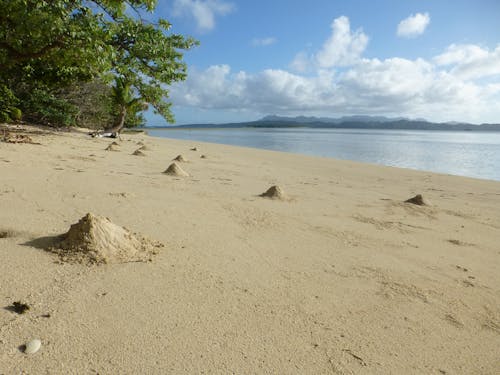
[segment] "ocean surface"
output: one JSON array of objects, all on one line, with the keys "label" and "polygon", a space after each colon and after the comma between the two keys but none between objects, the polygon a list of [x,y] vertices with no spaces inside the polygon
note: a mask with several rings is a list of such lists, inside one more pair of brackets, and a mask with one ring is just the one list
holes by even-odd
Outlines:
[{"label": "ocean surface", "polygon": [[153,129],[149,128],[147,133],[153,136],[233,145],[350,160],[457,175],[500,181],[500,132],[465,132],[404,130],[326,129],[292,128],[271,129],[255,128],[227,129]]}]

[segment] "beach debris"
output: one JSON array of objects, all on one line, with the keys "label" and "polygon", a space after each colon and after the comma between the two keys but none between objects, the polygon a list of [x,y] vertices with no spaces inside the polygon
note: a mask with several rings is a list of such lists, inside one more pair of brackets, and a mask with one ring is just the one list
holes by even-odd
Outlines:
[{"label": "beach debris", "polygon": [[423,197],[421,194],[417,194],[417,195],[411,198],[406,200],[405,203],[409,203],[422,206],[427,206],[431,204],[425,199]]},{"label": "beach debris", "polygon": [[13,237],[14,235],[13,231],[7,230],[0,230],[0,238],[6,238]]},{"label": "beach debris", "polygon": [[288,198],[283,189],[279,186],[275,185],[275,186],[270,187],[267,191],[259,195],[263,197],[274,199],[283,200],[289,199]]},{"label": "beach debris", "polygon": [[347,353],[357,360],[362,366],[367,366],[367,363],[361,357],[354,353],[349,349],[342,349],[343,352]]},{"label": "beach debris", "polygon": [[37,352],[41,347],[41,340],[39,339],[34,339],[30,341],[25,345],[24,353],[29,354],[33,354]]},{"label": "beach debris", "polygon": [[1,139],[3,142],[16,144],[21,143],[33,144],[37,144],[39,145],[41,143],[34,142],[30,136],[23,134],[14,134],[4,130],[3,136]]},{"label": "beach debris", "polygon": [[205,159],[207,158],[207,155],[203,154],[200,156],[200,158]]},{"label": "beach debris", "polygon": [[146,151],[149,150],[149,147],[145,146],[147,145],[142,145],[138,150]]},{"label": "beach debris", "polygon": [[189,176],[190,175],[186,172],[174,162],[174,163],[171,164],[163,173],[174,176],[185,177]]},{"label": "beach debris", "polygon": [[198,148],[196,147],[194,147],[189,150],[193,151],[198,151]]},{"label": "beach debris", "polygon": [[176,156],[173,160],[175,161],[182,162],[187,162],[189,161],[185,158],[184,157],[184,156],[180,154],[181,155]]},{"label": "beach debris", "polygon": [[67,233],[62,236],[62,241],[49,249],[49,250],[58,254],[62,260],[76,263],[91,264],[114,263],[139,262],[150,261],[153,255],[158,252],[157,248],[162,247],[161,243],[150,240],[137,233],[133,233],[127,229],[112,223],[108,218],[88,213],[76,223],[72,225]]},{"label": "beach debris", "polygon": [[119,145],[118,143],[114,141],[115,142],[110,143],[105,150],[108,151],[119,151]]},{"label": "beach debris", "polygon": [[30,306],[27,304],[19,301],[15,301],[12,305],[8,307],[8,309],[18,314],[23,314],[30,309]]},{"label": "beach debris", "polygon": [[140,141],[139,140],[136,144],[140,146],[144,146],[145,145],[144,142]]},{"label": "beach debris", "polygon": [[139,156],[146,156],[146,154],[145,153],[140,150],[142,149],[139,149],[135,150],[132,154],[132,155]]}]

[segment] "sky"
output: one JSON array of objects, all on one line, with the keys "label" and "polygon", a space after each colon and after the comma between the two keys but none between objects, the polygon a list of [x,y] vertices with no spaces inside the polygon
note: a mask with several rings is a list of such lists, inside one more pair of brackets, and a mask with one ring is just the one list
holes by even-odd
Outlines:
[{"label": "sky", "polygon": [[[475,123],[500,123],[500,0],[228,0],[161,0],[154,14],[173,23],[172,31],[197,38],[201,45],[185,53],[184,59],[188,67],[187,81],[171,85],[169,97],[177,124],[238,122],[255,120],[267,115],[340,117],[346,115],[382,115],[393,117],[423,118],[438,122],[456,121]],[[146,117],[149,126],[166,125],[165,121],[150,112]]]}]

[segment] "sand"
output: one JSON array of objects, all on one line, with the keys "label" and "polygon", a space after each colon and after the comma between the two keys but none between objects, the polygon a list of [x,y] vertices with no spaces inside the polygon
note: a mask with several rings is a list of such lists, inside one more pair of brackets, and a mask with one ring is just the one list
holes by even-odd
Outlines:
[{"label": "sand", "polygon": [[57,241],[52,245],[48,246],[46,249],[59,255],[63,261],[75,262],[85,264],[121,263],[147,261],[151,261],[153,256],[158,252],[155,250],[163,245],[155,243],[139,234],[133,233],[127,229],[113,223],[107,218],[88,213],[83,217],[70,227],[69,231],[61,236],[61,241]]},{"label": "sand", "polygon": [[280,186],[276,185],[272,186],[263,193],[259,195],[262,197],[279,200],[289,200],[288,196]]},{"label": "sand", "polygon": [[[500,182],[489,181],[328,159],[198,142],[210,158],[193,160],[189,165],[190,178],[167,178],[163,173],[169,160],[193,146],[190,142],[152,138],[142,134],[123,134],[119,152],[105,151],[111,140],[90,137],[83,131],[74,133],[25,133],[37,144],[0,142],[0,301],[0,374],[93,374],[190,374],[194,373],[289,374],[497,374],[500,367]],[[63,234],[89,212],[164,246],[148,261],[100,264],[69,262],[44,249],[55,245]],[[280,185],[294,200],[282,202],[257,196],[271,186]],[[20,349],[32,339],[41,339],[41,350],[29,356]],[[421,206],[404,202],[419,193],[433,205]],[[22,315],[8,308],[16,301],[31,307]],[[140,142],[149,148],[147,157],[132,156]]]},{"label": "sand", "polygon": [[182,169],[179,165],[174,162],[175,163],[170,164],[168,168],[164,171],[165,174],[173,176],[183,177],[187,177],[190,175]]}]

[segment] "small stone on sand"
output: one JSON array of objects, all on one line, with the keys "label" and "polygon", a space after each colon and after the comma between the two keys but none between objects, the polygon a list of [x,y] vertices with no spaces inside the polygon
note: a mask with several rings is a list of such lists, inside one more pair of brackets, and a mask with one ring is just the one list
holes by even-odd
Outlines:
[{"label": "small stone on sand", "polygon": [[198,151],[197,147],[194,147],[189,150],[193,151]]},{"label": "small stone on sand", "polygon": [[204,155],[204,154],[200,156],[200,158],[205,159],[207,158],[207,155]]},{"label": "small stone on sand", "polygon": [[37,352],[41,347],[41,340],[37,339],[33,339],[26,344],[25,347],[24,353],[29,354],[33,354]]},{"label": "small stone on sand", "polygon": [[186,172],[175,163],[172,163],[163,173],[174,176],[186,177],[190,175]]}]

